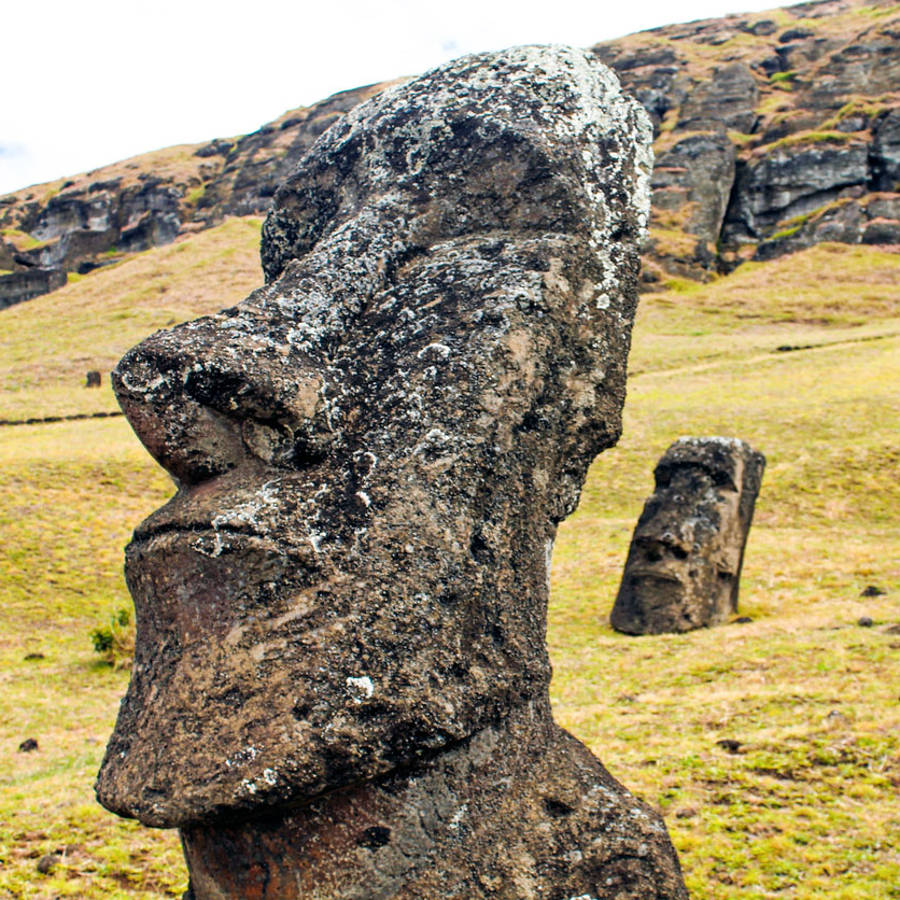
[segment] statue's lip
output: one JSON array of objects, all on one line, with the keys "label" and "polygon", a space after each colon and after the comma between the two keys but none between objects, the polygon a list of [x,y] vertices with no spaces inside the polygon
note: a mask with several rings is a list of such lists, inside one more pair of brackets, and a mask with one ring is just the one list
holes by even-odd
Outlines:
[{"label": "statue's lip", "polygon": [[143,543],[168,534],[186,538],[208,536],[234,537],[241,536],[265,539],[271,544],[277,541],[272,532],[272,515],[277,512],[278,504],[267,496],[267,476],[250,481],[245,473],[233,472],[205,481],[198,485],[184,486],[165,504],[153,512],[134,529],[132,542]]},{"label": "statue's lip", "polygon": [[660,568],[645,566],[639,567],[630,567],[628,571],[628,577],[634,577],[653,578],[657,580],[681,584],[681,578],[671,573],[664,568]]},{"label": "statue's lip", "polygon": [[155,539],[168,537],[184,539],[248,538],[263,541],[271,548],[278,542],[269,534],[246,525],[218,525],[207,522],[185,522],[169,521],[147,527],[140,526],[133,532],[132,544],[146,544]]}]

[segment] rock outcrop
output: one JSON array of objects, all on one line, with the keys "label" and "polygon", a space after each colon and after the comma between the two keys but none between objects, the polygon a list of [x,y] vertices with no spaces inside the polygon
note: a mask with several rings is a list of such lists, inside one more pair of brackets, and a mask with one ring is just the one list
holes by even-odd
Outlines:
[{"label": "rock outcrop", "polygon": [[681,438],[668,449],[655,468],[655,491],[646,503],[635,529],[620,588],[610,617],[615,630],[631,634],[682,632],[723,622],[737,611],[739,582],[744,552],[765,464],[764,456],[739,439],[713,438]]},{"label": "rock outcrop", "polygon": [[[121,259],[123,255],[172,242],[179,235],[221,223],[226,216],[264,214],[270,208],[275,191],[320,134],[348,110],[389,85],[383,84],[345,91],[305,109],[294,110],[249,135],[192,146],[180,146],[117,163],[73,178],[30,188],[0,198],[0,266],[19,274],[35,268],[52,269],[60,276],[69,271],[83,274]],[[19,301],[37,295],[16,295]],[[28,283],[39,284],[34,276]]]},{"label": "rock outcrop", "polygon": [[62,286],[66,283],[67,277],[65,273],[54,269],[33,268],[15,272],[10,272],[0,276],[0,309],[2,309],[47,293]]},{"label": "rock outcrop", "polygon": [[[647,280],[659,281],[660,270],[702,277],[704,270],[728,270],[748,258],[765,259],[825,240],[895,244],[900,222],[895,216],[872,225],[865,211],[876,193],[900,199],[897,163],[900,107],[900,10],[894,1],[824,0],[760,14],[736,15],[655,29],[592,48],[651,111],[656,133],[656,155],[661,171],[654,177],[653,212]],[[859,201],[855,218],[846,211],[840,228],[807,227],[807,219],[819,220],[847,200]],[[696,238],[692,248],[673,236],[673,230]],[[737,162],[729,165],[729,150]]]},{"label": "rock outcrop", "polygon": [[277,193],[263,232],[262,256],[267,284],[231,310],[153,335],[126,355],[112,376],[122,407],[146,447],[179,481],[177,496],[138,527],[127,551],[126,572],[138,614],[133,676],[98,779],[98,796],[106,807],[149,824],[181,828],[194,897],[473,898],[507,896],[686,898],[677,860],[662,823],[550,717],[545,629],[550,553],[557,523],[574,509],[591,458],[618,438],[642,233],[649,202],[650,127],[642,108],[622,94],[614,75],[582,50],[534,47],[464,58],[371,99],[327,130]]},{"label": "rock outcrop", "polygon": [[[653,121],[659,173],[654,181],[652,235],[646,254],[645,279],[657,283],[667,272],[702,278],[753,257],[763,259],[826,240],[896,244],[900,219],[879,217],[872,227],[865,211],[872,193],[900,198],[900,11],[895,0],[823,0],[759,14],[737,15],[660,28],[594,46],[591,50],[616,71],[626,89],[644,105]],[[224,216],[266,213],[277,188],[322,131],[353,107],[388,86],[380,84],[343,92],[306,109],[293,110],[249,135],[153,153],[54,184],[34,187],[0,199],[0,268],[21,271],[33,265],[83,273],[135,251],[220,222]],[[856,226],[848,219],[838,228],[807,227],[806,217],[820,218],[837,202],[861,200]]]}]

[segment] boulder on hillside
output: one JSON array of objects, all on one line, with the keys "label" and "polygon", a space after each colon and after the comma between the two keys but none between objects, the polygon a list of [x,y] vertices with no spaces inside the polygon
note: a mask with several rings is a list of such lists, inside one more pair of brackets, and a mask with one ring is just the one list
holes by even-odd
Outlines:
[{"label": "boulder on hillside", "polygon": [[22,271],[0,275],[0,310],[31,299],[63,286],[67,280],[66,273],[57,269],[31,268]]}]

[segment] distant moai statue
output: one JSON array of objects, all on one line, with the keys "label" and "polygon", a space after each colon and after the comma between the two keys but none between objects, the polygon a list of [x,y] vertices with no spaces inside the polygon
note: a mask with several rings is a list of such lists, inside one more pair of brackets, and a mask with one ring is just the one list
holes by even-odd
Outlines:
[{"label": "distant moai statue", "polygon": [[86,374],[85,388],[100,388],[102,381],[101,373],[96,370],[89,370]]},{"label": "distant moai statue", "polygon": [[126,354],[111,377],[122,408],[149,452],[178,479],[176,496],[138,527],[126,553],[126,573],[138,616],[132,680],[98,778],[97,795],[106,808],[154,826],[180,828],[194,898],[442,898],[686,899],[678,861],[660,817],[616,782],[583,745],[552,722],[545,632],[549,565],[557,523],[575,508],[589,463],[619,437],[641,238],[648,216],[651,130],[644,109],[621,93],[616,77],[590,54],[569,48],[528,47],[460,59],[367,101],[325,132],[277,194],[263,230],[262,257],[267,283],[234,308],[155,334]]},{"label": "distant moai statue", "polygon": [[766,458],[743,441],[718,437],[702,438],[681,438],[669,447],[655,468],[655,492],[647,501],[634,532],[620,587],[611,615],[611,624],[616,630],[631,634],[682,632],[723,622],[737,611],[739,582],[744,552]]}]

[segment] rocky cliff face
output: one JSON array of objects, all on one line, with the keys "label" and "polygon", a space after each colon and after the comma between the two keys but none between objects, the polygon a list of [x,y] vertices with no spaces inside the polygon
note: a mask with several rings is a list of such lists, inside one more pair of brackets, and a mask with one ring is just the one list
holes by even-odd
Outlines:
[{"label": "rocky cliff face", "polygon": [[[656,157],[651,235],[645,258],[644,278],[649,284],[676,274],[697,278],[730,269],[748,259],[767,259],[823,241],[900,244],[900,4],[895,0],[823,0],[758,14],[737,15],[651,30],[593,47],[593,52],[616,70],[624,87],[646,107],[654,124]],[[21,274],[32,270],[28,285],[57,284],[63,272],[87,272],[128,253],[173,240],[178,234],[214,225],[226,216],[267,212],[274,193],[318,135],[342,115],[386,86],[376,85],[343,92],[309,108],[294,110],[248,136],[159,151],[67,180],[34,187],[0,198],[0,268],[18,276],[0,275],[0,306],[26,298]]]},{"label": "rocky cliff face", "polygon": [[656,136],[656,165],[653,186],[653,228],[645,279],[659,278],[661,269],[695,275],[714,268],[728,270],[748,258],[766,259],[825,240],[900,244],[900,4],[880,0],[825,0],[754,15],[738,15],[651,30],[593,48],[652,114]]}]

